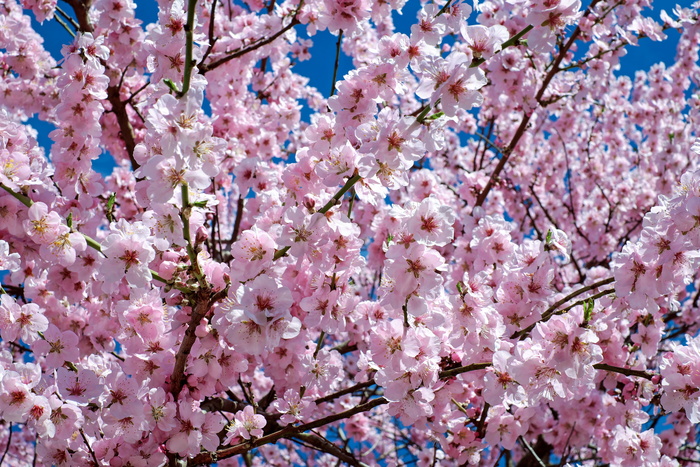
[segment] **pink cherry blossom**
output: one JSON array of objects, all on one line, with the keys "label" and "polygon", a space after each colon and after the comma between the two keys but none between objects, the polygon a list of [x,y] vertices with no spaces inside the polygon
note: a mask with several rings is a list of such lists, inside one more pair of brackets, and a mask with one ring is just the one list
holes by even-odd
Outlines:
[{"label": "pink cherry blossom", "polygon": [[263,432],[262,428],[266,426],[266,421],[263,416],[255,413],[253,407],[249,405],[242,410],[236,413],[233,421],[227,428],[228,433],[224,442],[227,444],[231,443],[231,440],[238,437],[248,440],[252,437],[258,437],[262,436]]},{"label": "pink cherry blossom", "polygon": [[66,362],[76,362],[79,356],[79,349],[77,348],[78,338],[74,332],[70,331],[61,331],[55,325],[49,324],[48,329],[43,333],[43,337],[35,341],[33,347],[38,352],[46,355],[46,365],[50,368],[60,368]]}]

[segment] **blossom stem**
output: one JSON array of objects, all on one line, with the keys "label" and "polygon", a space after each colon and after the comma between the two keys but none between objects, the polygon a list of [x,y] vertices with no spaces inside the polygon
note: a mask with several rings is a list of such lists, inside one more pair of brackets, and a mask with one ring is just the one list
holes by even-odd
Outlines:
[{"label": "blossom stem", "polygon": [[353,206],[354,206],[354,202],[356,194],[356,193],[354,186],[351,190],[351,194],[349,200],[348,215],[347,213],[348,218],[351,218]]},{"label": "blossom stem", "polygon": [[376,384],[375,380],[370,380],[370,381],[359,383],[353,386],[344,389],[323,397],[319,398],[314,401],[316,405],[326,402],[334,400],[344,395],[352,393],[359,390],[367,388]]},{"label": "blossom stem", "polygon": [[458,410],[468,416],[469,416],[467,411],[462,404],[457,401],[453,398],[451,398],[451,402],[456,406]]},{"label": "blossom stem", "polygon": [[56,11],[77,30],[78,28],[79,30],[79,24],[68,14],[59,6],[56,6]]},{"label": "blossom stem", "polygon": [[187,183],[183,182],[181,185],[182,205],[180,216],[183,223],[183,236],[186,242],[186,249],[192,268],[193,274],[202,288],[208,286],[198,264],[197,255],[192,245],[189,218],[190,218],[191,206],[189,198],[189,188]]},{"label": "blossom stem", "polygon": [[602,297],[606,295],[614,294],[615,289],[607,289],[584,300],[580,300],[569,306],[563,309],[556,312],[555,314],[559,315],[565,313],[576,306],[584,304],[587,300],[595,300]]},{"label": "blossom stem", "polygon": [[324,214],[328,212],[332,207],[336,205],[346,192],[349,190],[362,178],[359,174],[355,173],[352,177],[349,178],[343,187],[333,196],[331,200],[324,205],[318,212]]},{"label": "blossom stem", "polygon": [[0,183],[0,187],[2,188],[19,201],[27,207],[31,207],[33,203],[31,199],[24,195],[16,192],[11,188],[10,188],[4,184]]},{"label": "blossom stem", "polygon": [[185,65],[183,79],[182,88],[178,93],[178,98],[181,98],[186,95],[190,87],[192,71],[195,64],[192,57],[193,53],[193,33],[195,18],[195,11],[197,0],[189,0],[188,3],[187,19],[184,27],[186,43],[185,56]]},{"label": "blossom stem", "polygon": [[13,424],[14,423],[10,422],[8,428],[9,432],[8,433],[8,438],[7,442],[6,447],[2,456],[0,459],[0,465],[2,465],[6,456],[8,455],[9,449],[11,445],[13,432]]},{"label": "blossom stem", "polygon": [[444,6],[439,10],[435,16],[435,18],[439,17],[440,16],[446,12],[450,7],[452,2],[452,0],[448,0]]},{"label": "blossom stem", "polygon": [[67,31],[70,36],[74,38],[75,36],[75,32],[70,29],[67,24],[63,21],[59,15],[54,15],[54,19]]},{"label": "blossom stem", "polygon": [[325,339],[326,335],[325,331],[321,331],[315,350],[313,354],[313,358],[316,359]]},{"label": "blossom stem", "polygon": [[302,444],[311,446],[313,449],[330,454],[334,456],[341,461],[353,467],[368,467],[368,465],[355,459],[351,454],[335,445],[335,444],[324,438],[315,434],[303,433],[298,433],[288,437],[294,441],[302,442]]}]

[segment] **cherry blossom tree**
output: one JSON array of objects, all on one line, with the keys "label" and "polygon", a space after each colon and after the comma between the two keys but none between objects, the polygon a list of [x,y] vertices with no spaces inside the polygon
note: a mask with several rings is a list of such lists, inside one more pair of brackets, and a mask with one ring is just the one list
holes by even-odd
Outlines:
[{"label": "cherry blossom tree", "polygon": [[[406,0],[158,0],[158,22],[143,25],[131,0],[5,0],[0,7],[0,391],[0,464],[4,466],[389,465],[451,466],[688,465],[700,463],[700,272],[700,183],[699,4],[657,12],[647,0],[503,0],[422,2],[410,32],[398,33],[392,14],[407,9]],[[337,38],[336,56],[318,64],[334,70],[329,92],[311,87],[296,65],[310,58],[316,33],[327,30]],[[665,40],[672,30],[679,34],[674,58],[628,77],[620,73],[620,60],[630,48]],[[64,37],[40,37],[30,18],[63,24]],[[36,119],[54,126],[48,151],[37,143]],[[107,177],[95,171],[92,164],[105,153],[118,164]],[[62,58],[56,62],[43,46],[46,41],[63,41]],[[342,78],[337,71],[343,55],[353,66]]]}]

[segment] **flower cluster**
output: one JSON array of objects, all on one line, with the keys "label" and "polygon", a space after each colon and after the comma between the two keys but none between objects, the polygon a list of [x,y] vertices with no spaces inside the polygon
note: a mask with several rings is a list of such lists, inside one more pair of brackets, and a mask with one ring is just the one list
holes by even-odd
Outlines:
[{"label": "flower cluster", "polygon": [[[650,15],[647,1],[511,0],[408,2],[401,0],[159,1],[157,21],[145,25],[135,0],[69,1],[6,0],[0,7],[0,447],[0,465],[113,466],[216,465],[499,465],[673,465],[700,462],[695,424],[700,423],[700,164],[698,157],[700,5]],[[669,28],[680,31],[674,59],[626,77],[628,47],[665,40]],[[67,34],[42,43],[31,18],[62,24]],[[318,57],[314,44],[332,35],[338,58]],[[306,64],[328,68],[335,81],[317,85],[320,73],[303,76]],[[95,159],[112,156],[116,165],[107,175],[93,169]],[[38,130],[51,138],[50,152],[42,149]]]}]

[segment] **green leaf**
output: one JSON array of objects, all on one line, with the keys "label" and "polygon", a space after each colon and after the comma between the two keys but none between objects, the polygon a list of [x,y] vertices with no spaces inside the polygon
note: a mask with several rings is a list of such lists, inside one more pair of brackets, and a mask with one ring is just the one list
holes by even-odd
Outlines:
[{"label": "green leaf", "polygon": [[464,296],[466,292],[464,283],[462,281],[458,281],[456,285],[456,287],[460,295]]},{"label": "green leaf", "polygon": [[116,193],[112,193],[109,198],[107,202],[106,211],[106,216],[109,222],[114,222],[115,218],[114,217],[114,208],[116,197]]},{"label": "green leaf", "polygon": [[592,298],[588,298],[583,304],[584,312],[584,323],[588,323],[591,319],[594,307],[594,301]]},{"label": "green leaf", "polygon": [[179,93],[180,92],[177,88],[177,87],[173,81],[169,79],[164,79],[163,82],[167,85],[169,89],[175,93]]},{"label": "green leaf", "polygon": [[551,243],[553,234],[551,230],[548,230],[547,235],[546,233],[546,238],[545,242],[546,244],[550,244]]},{"label": "green leaf", "polygon": [[72,230],[73,223],[72,212],[67,216],[66,223],[70,230],[71,228]]},{"label": "green leaf", "polygon": [[440,111],[426,118],[426,120],[435,120],[443,116],[444,116],[444,112]]}]

